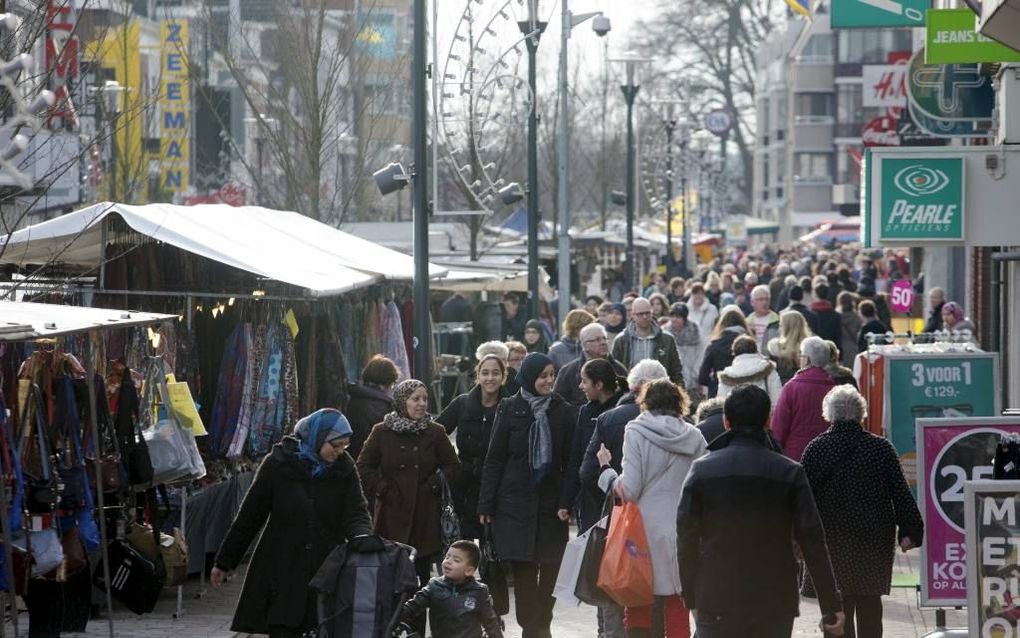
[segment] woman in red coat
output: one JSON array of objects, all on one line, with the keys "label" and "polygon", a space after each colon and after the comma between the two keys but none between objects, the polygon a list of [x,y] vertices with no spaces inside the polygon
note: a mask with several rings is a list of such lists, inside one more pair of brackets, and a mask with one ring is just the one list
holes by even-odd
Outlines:
[{"label": "woman in red coat", "polygon": [[804,450],[811,441],[826,430],[829,424],[823,417],[822,409],[823,399],[836,383],[824,368],[829,361],[830,351],[826,342],[818,336],[812,336],[801,342],[801,360],[802,368],[783,388],[772,417],[772,430],[775,438],[781,445],[786,456],[799,462]]}]

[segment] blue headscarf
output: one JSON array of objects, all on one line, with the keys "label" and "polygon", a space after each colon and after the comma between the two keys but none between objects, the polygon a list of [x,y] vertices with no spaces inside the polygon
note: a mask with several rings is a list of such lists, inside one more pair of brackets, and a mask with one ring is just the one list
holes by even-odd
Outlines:
[{"label": "blue headscarf", "polygon": [[294,435],[299,441],[299,449],[298,453],[300,457],[311,462],[313,466],[312,475],[318,477],[327,472],[331,465],[319,456],[319,451],[325,443],[341,438],[351,438],[353,431],[346,417],[340,411],[330,408],[323,408],[299,420],[294,429]]}]

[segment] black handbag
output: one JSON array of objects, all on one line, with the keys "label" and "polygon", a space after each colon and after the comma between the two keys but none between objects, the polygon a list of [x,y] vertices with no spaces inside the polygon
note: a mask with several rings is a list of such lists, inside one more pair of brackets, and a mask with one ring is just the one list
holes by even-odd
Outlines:
[{"label": "black handbag", "polygon": [[[155,560],[149,558],[125,540],[116,538],[108,547],[108,556],[110,568],[110,593],[135,614],[151,613],[157,603],[166,580],[166,572],[161,553],[157,551]],[[152,518],[151,528],[156,548],[160,547],[160,532],[156,515],[157,507],[154,491],[150,489],[147,494]],[[105,593],[107,584],[104,577],[101,561],[93,575],[93,584]]]},{"label": "black handbag", "polygon": [[[25,507],[28,512],[34,514],[48,514],[53,512],[61,499],[63,485],[53,470],[55,460],[52,456],[52,443],[49,435],[45,404],[41,390],[38,385],[33,384],[30,389],[29,406],[33,410],[32,418],[38,445],[39,463],[39,475],[35,475],[25,467],[23,471],[25,478]],[[29,437],[22,440],[19,452],[21,459],[27,459]]]},{"label": "black handbag", "polygon": [[[590,533],[584,549],[581,566],[575,589],[575,596],[583,602],[595,606],[616,604],[597,584],[599,571],[607,539],[613,503],[612,490],[605,498],[602,515]],[[605,527],[601,526],[604,519]]]},{"label": "black handbag", "polygon": [[120,385],[115,428],[121,440],[121,451],[128,475],[128,483],[132,486],[147,486],[151,484],[154,476],[153,468],[147,444],[144,438],[139,421],[141,417],[137,392],[134,386],[130,369],[125,367]]},{"label": "black handbag", "polygon": [[482,559],[479,569],[480,580],[488,586],[493,602],[494,610],[497,615],[502,616],[509,613],[509,590],[506,575],[502,565],[496,553],[491,533],[491,525],[485,523],[481,548],[482,552]]},{"label": "black handbag", "polygon": [[444,550],[461,538],[460,520],[455,509],[451,488],[444,474],[441,469],[436,469],[440,485],[440,537]]}]

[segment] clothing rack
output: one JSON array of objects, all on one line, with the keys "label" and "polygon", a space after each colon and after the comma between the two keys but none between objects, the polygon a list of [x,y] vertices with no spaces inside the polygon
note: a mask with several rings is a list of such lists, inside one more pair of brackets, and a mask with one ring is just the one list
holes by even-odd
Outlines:
[{"label": "clothing rack", "polygon": [[[960,331],[941,331],[914,333],[909,331],[900,333],[890,331],[885,333],[870,333],[864,336],[870,346],[894,346],[903,347],[909,345],[927,345],[952,344],[969,346],[976,350],[973,340],[973,332],[968,330]],[[907,340],[909,344],[896,344],[895,340]]]}]

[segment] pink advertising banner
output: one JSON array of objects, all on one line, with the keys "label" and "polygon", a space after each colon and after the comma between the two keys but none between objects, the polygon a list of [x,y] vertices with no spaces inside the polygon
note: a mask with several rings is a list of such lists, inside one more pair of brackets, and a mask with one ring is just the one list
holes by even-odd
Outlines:
[{"label": "pink advertising banner", "polygon": [[967,574],[964,512],[965,508],[964,486],[966,481],[992,478],[992,466],[996,445],[1005,433],[1020,433],[1020,419],[1011,418],[980,417],[972,418],[916,419],[917,465],[918,471],[917,496],[925,524],[921,566],[921,606],[967,606]]}]

